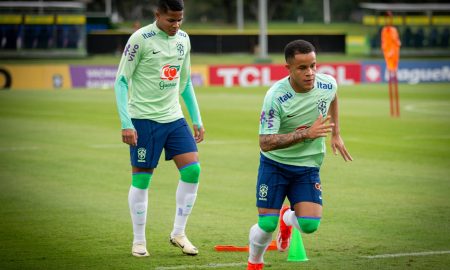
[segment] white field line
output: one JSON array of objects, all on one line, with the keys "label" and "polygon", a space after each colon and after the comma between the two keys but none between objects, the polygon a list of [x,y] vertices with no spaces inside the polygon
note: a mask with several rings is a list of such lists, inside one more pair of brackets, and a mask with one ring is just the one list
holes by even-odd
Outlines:
[{"label": "white field line", "polygon": [[443,140],[450,139],[450,135],[434,136],[429,136],[423,135],[425,136],[407,136],[403,137],[403,139],[408,140]]},{"label": "white field line", "polygon": [[246,263],[209,263],[211,264],[203,265],[182,265],[174,266],[162,267],[158,267],[154,270],[167,270],[186,269],[204,269],[221,268],[241,266],[245,266],[248,264]]},{"label": "white field line", "polygon": [[89,145],[89,148],[103,149],[108,148],[117,148],[126,147],[127,145],[123,143],[118,143],[114,144],[97,144]]},{"label": "white field line", "polygon": [[252,143],[256,144],[257,142],[257,140],[254,141],[250,140],[204,140],[206,141],[202,142],[203,144],[208,145],[225,145],[244,144],[252,144]]},{"label": "white field line", "polygon": [[[399,137],[400,139],[405,140],[448,140],[450,139],[450,135],[440,135],[434,136],[420,135],[414,136],[407,136]],[[357,137],[347,136],[344,138],[346,142],[347,141],[362,143],[368,144],[367,140],[361,137]],[[372,141],[374,142],[370,142],[370,144],[375,145],[398,145],[390,142],[383,143]]]},{"label": "white field line", "polygon": [[450,254],[450,250],[446,251],[433,251],[423,252],[405,253],[389,254],[385,254],[369,256],[361,256],[364,258],[374,259],[383,258],[393,258],[397,257],[414,256],[426,256],[433,255]]},{"label": "white field line", "polygon": [[404,109],[407,111],[413,112],[430,115],[441,115],[446,116],[450,115],[450,112],[446,110],[442,110],[439,108],[433,108],[432,106],[428,105],[415,105],[409,104],[404,106]]},{"label": "white field line", "polygon": [[[246,140],[205,140],[205,141],[200,144],[203,145],[225,145],[244,144],[254,144],[258,143],[256,141]],[[128,147],[126,144],[122,143],[116,143],[112,144],[96,144],[88,145],[89,148],[100,149],[106,149],[117,148]],[[1,152],[1,147],[0,150]]]},{"label": "white field line", "polygon": [[35,146],[31,146],[29,147],[0,147],[0,152],[5,152],[22,151],[28,151],[37,150],[40,148]]}]

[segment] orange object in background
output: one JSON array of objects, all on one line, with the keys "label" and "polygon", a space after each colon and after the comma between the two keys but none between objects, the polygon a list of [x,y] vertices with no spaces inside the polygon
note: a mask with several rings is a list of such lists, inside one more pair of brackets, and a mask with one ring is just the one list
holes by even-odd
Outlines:
[{"label": "orange object in background", "polygon": [[400,53],[400,49],[401,43],[398,32],[396,27],[392,25],[392,14],[388,11],[386,22],[387,20],[387,25],[383,27],[381,34],[381,48],[383,52],[387,67],[389,71],[396,71],[398,68],[399,59]]},{"label": "orange object in background", "polygon": [[399,58],[400,54],[400,48],[401,44],[398,32],[395,26],[385,26],[382,30],[381,37],[382,43],[382,49],[388,70],[392,71],[398,69]]},{"label": "orange object in background", "polygon": [[390,110],[391,116],[396,117],[400,117],[400,106],[398,88],[398,82],[397,73],[400,53],[400,49],[401,43],[398,32],[395,26],[393,26],[393,18],[392,14],[389,10],[386,14],[386,26],[383,27],[381,34],[381,48],[383,52],[388,72],[390,106]]}]

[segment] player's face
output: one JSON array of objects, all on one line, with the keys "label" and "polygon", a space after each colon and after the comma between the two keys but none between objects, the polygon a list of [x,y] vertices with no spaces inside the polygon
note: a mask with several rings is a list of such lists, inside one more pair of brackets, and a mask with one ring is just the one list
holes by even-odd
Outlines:
[{"label": "player's face", "polygon": [[168,10],[168,12],[166,13],[162,13],[158,11],[157,11],[155,15],[156,15],[157,26],[168,35],[170,36],[174,36],[176,34],[180,27],[182,23],[183,17],[183,11],[174,11]]},{"label": "player's face", "polygon": [[290,82],[291,85],[296,92],[307,92],[314,88],[315,77],[316,69],[316,55],[315,52],[313,52],[306,54],[297,53],[294,58],[288,60],[287,64],[284,66],[289,70]]}]

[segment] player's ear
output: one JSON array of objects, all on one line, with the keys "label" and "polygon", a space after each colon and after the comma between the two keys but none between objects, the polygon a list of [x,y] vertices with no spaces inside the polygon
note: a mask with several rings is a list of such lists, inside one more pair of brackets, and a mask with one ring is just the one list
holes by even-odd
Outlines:
[{"label": "player's ear", "polygon": [[291,64],[287,63],[286,62],[285,67],[289,72],[290,68],[290,65]]}]

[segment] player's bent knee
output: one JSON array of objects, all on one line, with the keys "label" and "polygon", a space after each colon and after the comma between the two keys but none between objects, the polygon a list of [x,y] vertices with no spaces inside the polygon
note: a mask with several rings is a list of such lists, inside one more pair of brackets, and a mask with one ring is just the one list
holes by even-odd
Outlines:
[{"label": "player's bent knee", "polygon": [[263,230],[268,233],[274,232],[275,231],[277,227],[279,215],[259,215],[258,222],[259,227]]},{"label": "player's bent knee", "polygon": [[307,233],[307,234],[315,232],[318,228],[320,224],[321,219],[318,217],[298,217],[297,219],[302,232]]},{"label": "player's bent knee", "polygon": [[184,182],[195,184],[199,182],[199,178],[201,170],[200,164],[197,162],[190,164],[180,169],[181,180]]}]

